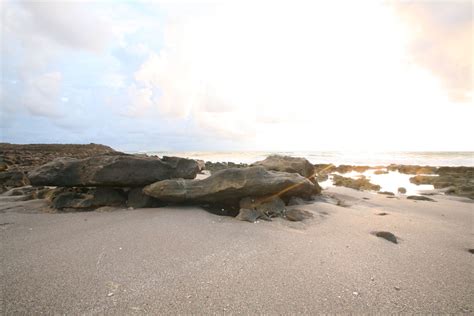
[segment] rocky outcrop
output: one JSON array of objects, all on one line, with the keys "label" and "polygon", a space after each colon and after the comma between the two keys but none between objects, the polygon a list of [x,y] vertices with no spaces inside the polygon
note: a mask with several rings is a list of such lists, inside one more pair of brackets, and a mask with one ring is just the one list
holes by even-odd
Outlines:
[{"label": "rocky outcrop", "polygon": [[244,168],[232,168],[219,171],[213,174],[208,178],[200,180],[192,180],[176,179],[160,181],[147,186],[143,189],[144,193],[154,197],[163,201],[182,203],[211,203],[223,205],[239,205],[240,200],[245,197],[257,197],[278,196],[284,199],[288,199],[292,196],[298,196],[304,198],[309,198],[315,194],[319,194],[321,190],[319,185],[313,183],[307,179],[297,174],[292,173],[269,171],[264,168],[259,166]]},{"label": "rocky outcrop", "polygon": [[2,168],[4,169],[26,171],[28,171],[60,157],[66,157],[80,159],[99,155],[110,154],[118,155],[119,154],[123,154],[107,146],[92,143],[83,145],[79,144],[28,144],[24,145],[5,143],[0,143],[0,159],[2,162],[0,165],[7,165]]},{"label": "rocky outcrop", "polygon": [[272,155],[261,161],[253,163],[252,166],[261,166],[268,170],[284,172],[293,173],[297,173],[306,178],[312,177],[314,174],[314,167],[308,160],[304,158],[285,156],[276,155]]},{"label": "rocky outcrop", "polygon": [[93,187],[97,186],[120,187],[142,187],[151,183],[162,180],[175,178],[194,179],[199,169],[198,165],[195,160],[173,157],[167,157],[163,159],[151,157],[142,157],[127,155],[114,156],[98,156],[84,159],[64,158],[58,158],[32,171],[28,174],[31,184],[36,185],[42,185],[68,187]]},{"label": "rocky outcrop", "polygon": [[248,167],[248,164],[243,163],[225,162],[216,162],[207,161],[204,165],[204,169],[202,170],[207,170],[211,172],[212,173],[222,170],[230,168],[243,168]]},{"label": "rocky outcrop", "polygon": [[447,189],[444,193],[459,196],[466,197],[474,199],[474,167],[441,167],[437,169],[437,175],[431,176],[416,175],[416,176],[410,178],[410,182],[417,184],[429,184],[433,185],[435,189]]},{"label": "rocky outcrop", "polygon": [[341,176],[339,175],[334,175],[333,178],[333,184],[336,186],[342,186],[358,190],[367,190],[378,191],[382,188],[379,185],[373,184],[367,178],[363,176],[359,178],[355,179],[350,178]]},{"label": "rocky outcrop", "polygon": [[364,166],[346,165],[340,165],[334,169],[336,170],[334,171],[341,173],[347,173],[353,171],[357,172],[362,173],[370,169],[370,167],[368,166]]},{"label": "rocky outcrop", "polygon": [[429,166],[409,165],[390,164],[392,165],[387,166],[387,170],[392,171],[397,171],[404,174],[434,174],[436,173],[438,168],[437,167]]}]

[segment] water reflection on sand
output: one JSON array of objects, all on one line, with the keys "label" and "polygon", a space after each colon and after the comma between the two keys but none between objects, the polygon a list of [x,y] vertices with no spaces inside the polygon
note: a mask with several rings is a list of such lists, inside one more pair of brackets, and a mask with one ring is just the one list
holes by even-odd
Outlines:
[{"label": "water reflection on sand", "polygon": [[[380,191],[385,191],[392,192],[397,195],[401,195],[398,192],[398,188],[402,187],[406,189],[405,195],[419,195],[421,192],[434,189],[433,185],[415,185],[408,180],[415,175],[404,174],[397,171],[390,171],[385,174],[375,174],[376,171],[382,169],[370,169],[363,173],[352,171],[348,173],[343,174],[339,173],[334,173],[342,176],[351,178],[356,179],[359,177],[364,176],[369,179],[371,183],[376,184],[381,186]],[[329,176],[329,179],[325,181],[319,183],[323,189],[334,186],[332,180],[332,176]]]}]

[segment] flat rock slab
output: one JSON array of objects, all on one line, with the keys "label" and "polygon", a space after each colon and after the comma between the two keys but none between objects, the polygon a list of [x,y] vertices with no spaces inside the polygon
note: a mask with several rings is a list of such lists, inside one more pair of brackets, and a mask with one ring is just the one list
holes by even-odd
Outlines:
[{"label": "flat rock slab", "polygon": [[162,180],[175,178],[194,179],[199,169],[197,162],[193,160],[174,157],[166,157],[166,159],[161,159],[153,157],[143,157],[127,155],[106,156],[104,155],[84,159],[64,158],[58,158],[49,163],[43,165],[32,171],[28,174],[28,178],[33,185],[58,186],[63,187],[92,187],[96,186],[117,187],[141,187]]},{"label": "flat rock slab", "polygon": [[186,202],[202,202],[233,205],[231,204],[239,205],[239,201],[245,197],[262,197],[266,196],[277,195],[283,198],[288,198],[292,196],[298,196],[304,198],[310,198],[312,195],[320,193],[320,188],[307,179],[296,173],[292,173],[269,171],[262,167],[256,166],[257,167],[239,168],[232,168],[219,171],[207,178],[202,180],[192,180],[176,179],[160,181],[147,186],[143,189],[144,193],[164,201],[183,203]]}]

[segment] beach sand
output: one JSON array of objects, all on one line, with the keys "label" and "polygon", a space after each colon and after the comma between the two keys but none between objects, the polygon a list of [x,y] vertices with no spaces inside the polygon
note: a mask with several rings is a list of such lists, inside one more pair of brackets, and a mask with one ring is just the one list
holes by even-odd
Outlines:
[{"label": "beach sand", "polygon": [[[474,247],[474,204],[468,199],[438,195],[432,196],[437,202],[407,200],[403,197],[395,198],[339,187],[323,191],[326,197],[309,205],[295,207],[314,212],[314,219],[296,223],[280,219],[250,223],[211,214],[196,207],[177,207],[56,214],[45,213],[39,210],[45,204],[41,200],[22,202],[0,201],[1,304],[0,314],[26,313],[109,314],[246,313],[288,314],[301,313],[474,313],[474,255],[467,250]],[[399,243],[395,244],[373,235],[372,231],[390,231],[398,237]],[[343,206],[334,205],[335,199],[339,200]],[[383,212],[389,215],[376,215]]]}]

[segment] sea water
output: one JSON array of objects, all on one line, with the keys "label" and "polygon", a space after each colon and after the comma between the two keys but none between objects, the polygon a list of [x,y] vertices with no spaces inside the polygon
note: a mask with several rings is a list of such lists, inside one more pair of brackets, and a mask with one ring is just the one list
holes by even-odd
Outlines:
[{"label": "sea water", "polygon": [[175,156],[196,159],[200,159],[205,161],[220,162],[251,163],[264,159],[268,156],[273,154],[286,155],[296,157],[304,157],[314,164],[318,164],[331,163],[335,165],[342,165],[340,164],[353,165],[384,166],[392,164],[440,166],[474,166],[474,152],[372,152],[362,151],[358,152],[352,151],[299,151],[277,152],[236,151],[236,152],[223,151],[205,152],[177,152],[149,151],[144,153],[161,156]]}]

